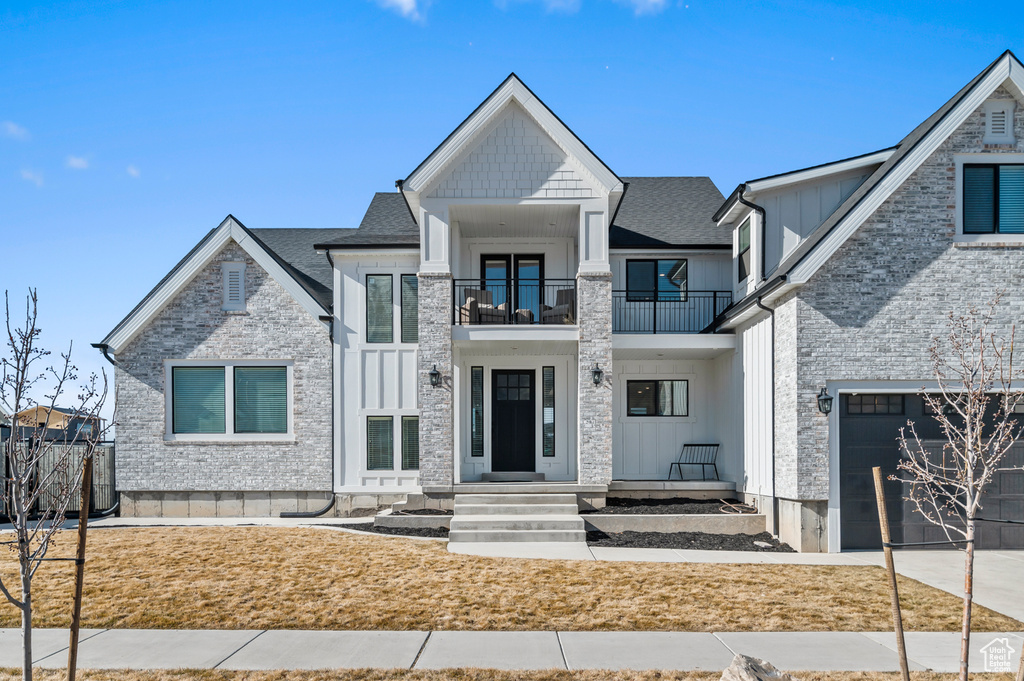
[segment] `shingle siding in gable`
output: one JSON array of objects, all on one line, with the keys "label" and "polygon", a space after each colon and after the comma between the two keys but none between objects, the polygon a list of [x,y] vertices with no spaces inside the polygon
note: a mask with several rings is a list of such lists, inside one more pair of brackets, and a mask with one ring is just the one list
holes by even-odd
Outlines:
[{"label": "shingle siding in gable", "polygon": [[455,168],[429,195],[436,198],[588,198],[595,195],[587,179],[567,158],[565,153],[518,107],[513,106],[497,126],[462,163]]},{"label": "shingle siding in gable", "polygon": [[[946,314],[964,312],[969,305],[982,306],[1003,291],[998,330],[1008,334],[1010,323],[1024,319],[1024,247],[966,247],[954,244],[956,200],[955,153],[987,153],[997,162],[999,153],[1024,153],[1024,114],[1019,107],[1015,116],[1016,147],[987,148],[983,143],[985,120],[980,108],[888,199],[798,293],[794,301],[780,305],[778,348],[795,348],[780,355],[777,374],[778,408],[795,418],[780,418],[777,428],[778,483],[780,496],[803,499],[827,499],[829,490],[828,431],[825,418],[817,411],[815,395],[827,381],[857,380],[926,382],[935,380],[928,350],[933,338],[947,332]],[[1009,97],[1002,89],[994,96]]]},{"label": "shingle siding in gable", "polygon": [[[331,490],[331,347],[327,331],[233,241],[116,357],[120,365],[116,371],[117,487],[124,491],[324,491]],[[294,421],[295,441],[263,443],[201,443],[165,442],[165,388],[164,359],[293,359]],[[220,262],[245,261],[247,312],[222,312],[222,283]]]}]

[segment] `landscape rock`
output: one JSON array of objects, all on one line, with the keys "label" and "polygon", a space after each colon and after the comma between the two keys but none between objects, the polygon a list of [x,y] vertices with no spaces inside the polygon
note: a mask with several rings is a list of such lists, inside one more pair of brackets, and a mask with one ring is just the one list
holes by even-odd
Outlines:
[{"label": "landscape rock", "polygon": [[754,541],[753,543],[757,546],[762,548],[769,549],[774,548],[773,545],[767,542],[759,541]]},{"label": "landscape rock", "polygon": [[799,681],[794,677],[775,668],[770,662],[741,654],[737,654],[728,668],[723,671],[720,681]]}]

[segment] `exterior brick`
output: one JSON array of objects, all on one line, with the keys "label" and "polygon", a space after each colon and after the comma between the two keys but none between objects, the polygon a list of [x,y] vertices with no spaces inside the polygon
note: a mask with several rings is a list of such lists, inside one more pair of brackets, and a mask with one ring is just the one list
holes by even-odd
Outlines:
[{"label": "exterior brick", "polygon": [[[418,387],[420,454],[420,484],[424,486],[451,486],[454,481],[454,445],[453,412],[454,405],[453,352],[451,331],[452,315],[452,278],[450,274],[419,273],[419,320]],[[442,377],[442,385],[435,388],[430,385],[429,372],[436,366]]]},{"label": "exterior brick", "polygon": [[[612,362],[612,273],[580,273],[577,278],[579,302],[578,309],[579,341],[578,370],[579,484],[609,484],[612,478],[613,367]],[[592,378],[592,370],[596,363],[603,370],[603,382],[595,387]]]},{"label": "exterior brick", "polygon": [[[1004,293],[995,331],[1008,335],[1011,323],[1024,319],[1024,266],[1022,244],[955,244],[956,192],[955,153],[985,153],[995,162],[1001,153],[1024,153],[1024,110],[1017,106],[1014,123],[1016,145],[984,146],[984,111],[980,107],[878,209],[794,297],[782,303],[777,314],[779,354],[776,379],[779,419],[777,426],[778,487],[780,497],[823,501],[829,494],[828,421],[817,411],[815,395],[827,381],[855,380],[932,382],[935,378],[928,351],[933,338],[946,334],[948,313],[964,313],[969,306],[984,306],[1000,292]],[[1007,98],[1012,95],[1000,88],[993,97]]]},{"label": "exterior brick", "polygon": [[[332,483],[331,380],[331,345],[328,332],[241,248],[232,241],[185,287],[132,342],[117,355],[115,421],[117,425],[117,487],[124,491],[213,491],[330,491]],[[291,442],[199,442],[165,441],[165,359],[284,359],[293,361],[293,413],[295,440]],[[223,312],[221,263],[225,261],[245,261],[246,312]],[[137,506],[149,503],[146,497],[138,497]],[[138,513],[145,516],[155,509],[142,509]]]}]

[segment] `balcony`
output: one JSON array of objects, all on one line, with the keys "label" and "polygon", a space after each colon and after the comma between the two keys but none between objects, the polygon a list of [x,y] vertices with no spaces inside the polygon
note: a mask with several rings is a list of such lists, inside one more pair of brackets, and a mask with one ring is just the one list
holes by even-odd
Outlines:
[{"label": "balcony", "polygon": [[612,293],[613,333],[628,334],[672,334],[699,333],[707,329],[718,315],[722,313],[732,302],[732,293],[728,291],[685,291],[678,297],[668,297],[663,293],[645,291],[641,292],[619,290]]},{"label": "balcony", "polygon": [[489,325],[522,325],[526,326],[555,325],[575,325],[577,293],[575,279],[456,279],[453,283],[453,303],[454,315],[453,324],[458,326]]}]

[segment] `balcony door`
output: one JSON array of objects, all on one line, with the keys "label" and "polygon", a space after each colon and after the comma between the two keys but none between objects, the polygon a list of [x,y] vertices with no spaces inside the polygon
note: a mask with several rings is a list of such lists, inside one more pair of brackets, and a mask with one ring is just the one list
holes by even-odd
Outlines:
[{"label": "balcony door", "polygon": [[528,319],[537,324],[540,320],[541,305],[543,301],[544,256],[540,254],[494,254],[481,256],[481,287],[491,292],[494,307],[507,303],[506,316],[510,318],[518,310],[529,311],[528,315],[524,313],[516,316],[516,321],[523,324]]}]

